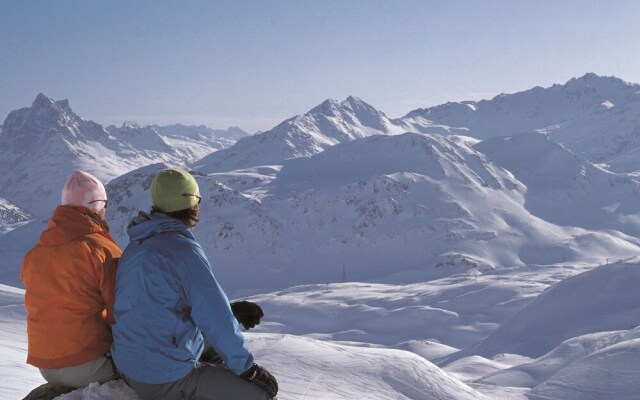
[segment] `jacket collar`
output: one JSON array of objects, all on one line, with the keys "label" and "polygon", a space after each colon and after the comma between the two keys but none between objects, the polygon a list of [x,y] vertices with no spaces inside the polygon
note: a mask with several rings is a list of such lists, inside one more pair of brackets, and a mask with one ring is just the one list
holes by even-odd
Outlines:
[{"label": "jacket collar", "polygon": [[157,234],[169,232],[177,232],[191,239],[195,239],[191,230],[182,222],[163,213],[155,212],[157,213],[149,214],[143,212],[139,212],[139,215],[133,218],[127,229],[131,241],[143,241]]},{"label": "jacket collar", "polygon": [[61,205],[55,209],[51,218],[49,219],[47,229],[40,235],[40,244],[44,246],[55,246],[63,244],[85,235],[93,233],[98,233],[113,241],[108,232],[109,230],[108,224],[99,215],[84,207]]}]

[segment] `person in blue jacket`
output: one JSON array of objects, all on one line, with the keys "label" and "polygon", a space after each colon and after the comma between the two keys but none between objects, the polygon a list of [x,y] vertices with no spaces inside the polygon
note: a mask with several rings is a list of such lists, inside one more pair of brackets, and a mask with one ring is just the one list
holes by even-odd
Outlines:
[{"label": "person in blue jacket", "polygon": [[[152,210],[150,214],[142,213],[132,221],[128,228],[130,239],[117,267],[114,313],[112,357],[123,378],[142,400],[204,399],[237,400],[270,399],[278,393],[277,380],[265,369],[257,365],[245,342],[227,297],[215,278],[207,258],[192,232],[198,221],[201,198],[198,185],[192,175],[180,169],[170,168],[158,172],[151,184]],[[219,356],[218,363],[199,362],[206,343],[211,347],[209,352]]]}]

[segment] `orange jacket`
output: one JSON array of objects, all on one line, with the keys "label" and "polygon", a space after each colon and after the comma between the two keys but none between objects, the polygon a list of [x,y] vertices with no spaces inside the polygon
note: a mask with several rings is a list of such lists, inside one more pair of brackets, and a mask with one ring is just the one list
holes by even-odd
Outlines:
[{"label": "orange jacket", "polygon": [[21,276],[25,289],[25,304],[27,311],[28,354],[27,363],[40,368],[60,368],[78,365],[96,358],[108,352],[112,339],[110,326],[113,320],[113,308],[115,285],[116,264],[122,252],[108,233],[108,226],[95,214],[83,207],[67,206],[58,206],[41,236],[38,244],[25,255],[22,266]]}]

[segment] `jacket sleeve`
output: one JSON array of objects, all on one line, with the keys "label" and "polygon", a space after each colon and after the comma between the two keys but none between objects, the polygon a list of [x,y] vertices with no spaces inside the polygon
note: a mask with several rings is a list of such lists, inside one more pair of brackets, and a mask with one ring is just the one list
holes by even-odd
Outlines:
[{"label": "jacket sleeve", "polygon": [[187,298],[192,307],[191,317],[203,334],[208,343],[219,353],[227,365],[238,376],[253,366],[253,357],[246,346],[237,321],[231,311],[228,298],[214,277],[211,267],[200,247],[196,245],[184,271],[183,282]]},{"label": "jacket sleeve", "polygon": [[94,249],[96,257],[93,257],[94,263],[94,268],[98,281],[98,286],[100,291],[100,295],[105,305],[105,309],[103,312],[103,316],[110,327],[114,320],[114,310],[115,288],[116,270],[117,262],[119,258],[115,258],[109,249],[101,246]]}]

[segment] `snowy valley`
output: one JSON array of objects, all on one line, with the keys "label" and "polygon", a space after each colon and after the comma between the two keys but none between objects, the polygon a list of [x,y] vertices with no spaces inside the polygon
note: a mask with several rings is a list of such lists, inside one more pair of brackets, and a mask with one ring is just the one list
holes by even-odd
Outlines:
[{"label": "snowy valley", "polygon": [[[36,369],[26,365],[25,313],[19,272],[22,256],[36,242],[59,198],[60,186],[72,169],[84,169],[108,183],[109,205],[107,216],[113,236],[123,248],[127,245],[126,225],[138,212],[149,210],[149,185],[155,173],[167,166],[180,166],[194,173],[203,196],[200,222],[195,232],[229,298],[247,298],[262,304],[266,314],[261,326],[245,334],[257,359],[278,377],[281,387],[280,400],[317,399],[636,399],[640,390],[640,292],[636,290],[640,274],[640,84],[589,74],[568,82],[477,102],[452,103],[412,111],[396,120],[354,96],[342,101],[329,100],[264,132],[250,135],[236,127],[225,131],[179,125],[141,127],[132,122],[104,128],[75,114],[66,100],[55,101],[40,93],[32,105],[9,113],[0,131],[0,164],[5,172],[0,180],[0,341],[5,362],[0,367],[0,398],[20,399],[43,381]],[[136,399],[121,381],[73,392],[60,399]]]}]

